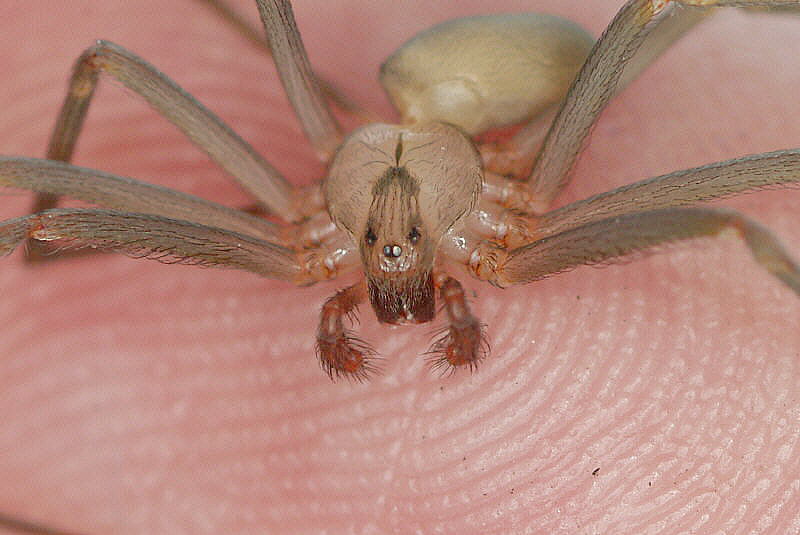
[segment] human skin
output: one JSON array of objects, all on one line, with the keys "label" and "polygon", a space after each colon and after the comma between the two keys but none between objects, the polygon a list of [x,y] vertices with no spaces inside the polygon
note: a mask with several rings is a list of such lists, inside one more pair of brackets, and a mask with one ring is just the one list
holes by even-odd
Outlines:
[{"label": "human skin", "polygon": [[[583,268],[509,291],[496,289],[454,272],[476,294],[472,309],[486,324],[492,352],[474,375],[462,371],[444,379],[432,373],[421,356],[429,346],[431,326],[390,328],[377,324],[368,306],[360,307],[360,334],[384,356],[383,373],[362,384],[330,381],[315,361],[313,346],[319,307],[344,281],[300,289],[243,272],[165,265],[113,255],[96,255],[26,268],[19,252],[0,263],[0,483],[0,511],[82,533],[660,533],[788,533],[800,530],[800,299],[758,267],[734,237],[730,236],[605,269]],[[189,1],[44,1],[0,7],[0,20],[11,21],[0,36],[0,154],[42,156],[74,58],[97,37],[113,40],[146,58],[209,106],[295,183],[307,183],[324,175],[294,118],[268,60],[205,9]],[[800,18],[726,13],[698,28],[617,99],[604,114],[559,204],[669,171],[753,153],[800,146],[796,93],[800,69]],[[314,66],[348,94],[385,117],[392,115],[375,79],[379,62],[413,33],[458,14],[536,9],[573,18],[598,36],[622,1],[460,1],[457,9],[423,2],[297,2],[297,18]],[[115,84],[101,83],[74,162],[170,186],[235,206],[248,199],[171,126]],[[774,230],[796,258],[800,258],[799,192],[786,190],[748,195],[723,203],[747,213]],[[4,218],[25,213],[28,196],[2,196]],[[242,11],[254,16],[255,7],[242,0]]]}]

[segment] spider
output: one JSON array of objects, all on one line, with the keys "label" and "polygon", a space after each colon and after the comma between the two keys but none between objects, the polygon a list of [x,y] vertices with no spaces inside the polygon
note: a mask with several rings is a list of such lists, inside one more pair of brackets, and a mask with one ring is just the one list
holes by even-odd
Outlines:
[{"label": "spider", "polygon": [[[603,275],[612,275],[611,279],[613,280],[614,275],[618,274],[618,272],[613,274],[609,273],[607,272],[593,273],[588,273],[590,280],[602,278]],[[569,279],[575,280],[575,275],[579,276],[587,271],[583,270],[580,272],[576,273],[571,276],[561,278],[557,281],[550,281],[555,282],[557,286],[561,281],[567,280],[571,280]],[[487,381],[487,385],[492,384],[490,380],[487,379],[487,373],[482,373],[478,375],[480,376],[475,377],[475,381],[482,381],[487,380]],[[510,292],[503,294],[503,297],[512,301],[515,299],[519,298],[508,294],[512,293]],[[270,422],[265,422],[259,419],[256,425],[261,426],[267,426],[271,424]],[[542,359],[532,359],[528,358],[527,361],[542,360],[540,361],[546,360],[550,357],[542,356]],[[517,492],[513,499],[519,499],[521,493],[519,488],[517,488]],[[380,384],[375,384],[378,382],[373,382],[372,386],[377,388],[375,389],[379,389],[384,385]],[[498,420],[501,418],[497,418],[495,412],[491,410],[492,420]],[[264,445],[260,443],[256,445],[255,449],[262,450]],[[774,288],[768,283],[764,285],[770,290]],[[529,397],[529,391],[525,391],[521,393]],[[497,291],[498,292],[491,292],[492,294],[497,295],[501,295],[501,292]],[[201,274],[201,276],[205,275],[206,276],[210,276],[214,274],[209,273]],[[687,270],[687,275],[691,277],[691,270]],[[601,476],[605,471],[605,464],[601,472]],[[421,383],[425,383],[425,381],[415,381],[417,384]],[[630,272],[634,270],[629,269],[627,270],[622,270],[624,273],[625,271]],[[649,124],[650,119],[649,117],[645,117],[645,118]],[[757,285],[759,283],[764,281],[759,281],[752,283]],[[762,304],[761,307],[764,308],[769,305]],[[29,415],[24,415],[23,418],[29,418]],[[83,265],[82,263],[78,263],[75,265],[79,266]],[[495,369],[502,368],[502,366],[496,366]],[[487,372],[490,371],[488,368],[482,372]],[[57,462],[63,462],[60,457]],[[145,270],[151,266],[144,266]],[[328,389],[318,389],[321,391],[325,391]],[[536,447],[539,447],[540,443],[536,443]],[[342,389],[336,389],[337,391],[342,392]],[[326,465],[325,469],[329,469],[330,467]],[[461,454],[459,451],[459,459],[461,458]],[[759,277],[753,277],[751,278],[759,279]],[[260,509],[261,505],[259,502],[258,506]],[[779,288],[778,285],[773,285],[777,288]],[[275,398],[279,398],[279,395],[276,395]],[[269,363],[270,367],[274,363]],[[263,395],[263,392],[259,392],[259,394]],[[280,476],[275,476],[277,480]],[[106,513],[106,518],[108,518],[108,513]],[[344,391],[351,390],[349,389],[344,389]],[[348,460],[348,464],[349,463],[353,462]],[[359,392],[358,388],[355,392]],[[360,421],[358,425],[362,425]],[[529,426],[533,428],[537,426]],[[9,495],[13,496],[13,492]],[[309,515],[309,516],[313,518],[313,515]],[[50,490],[54,487],[49,487]],[[114,492],[109,492],[110,495]],[[496,363],[500,365],[500,362]],[[505,371],[508,371],[507,367]],[[374,400],[370,400],[371,403]],[[544,410],[549,410],[549,408],[548,408]],[[194,466],[192,469],[196,469]],[[108,487],[111,487],[110,483]],[[679,70],[678,72],[683,72]],[[551,288],[553,287],[551,283]],[[584,306],[586,304],[581,304]],[[436,387],[438,390],[438,385]],[[54,494],[53,492],[49,494]],[[123,512],[119,514],[124,514]],[[545,529],[544,527],[540,529]],[[547,287],[547,284],[544,285]],[[257,355],[254,357],[257,358]],[[751,197],[751,201],[753,200]],[[492,323],[494,323],[494,319],[493,321]],[[588,470],[586,473],[588,474]],[[105,491],[105,487],[103,490]],[[172,271],[169,272],[172,273]],[[713,274],[712,277],[713,280]],[[530,289],[527,290],[530,291]],[[383,422],[383,420],[380,421]],[[172,477],[172,475],[169,476]],[[119,41],[122,42],[124,41]],[[176,270],[179,271],[181,270]],[[66,360],[68,359],[63,359]],[[312,372],[313,374],[313,369]],[[493,379],[495,378],[490,378]],[[16,502],[11,502],[14,503]],[[505,367],[505,363],[504,364]]]},{"label": "spider", "polygon": [[[471,313],[463,287],[452,274],[454,267],[501,288],[531,282],[583,265],[610,263],[675,242],[734,230],[745,242],[759,264],[800,294],[800,269],[770,232],[746,216],[730,210],[696,206],[701,202],[753,190],[797,183],[798,150],[785,150],[734,159],[648,179],[553,210],[549,208],[562,190],[597,117],[616,92],[705,13],[683,7],[798,7],[800,1],[634,0],[625,3],[596,44],[583,30],[565,20],[542,15],[506,15],[472,18],[437,26],[406,43],[381,66],[381,82],[401,115],[401,125],[373,122],[346,134],[336,120],[311,68],[288,1],[256,1],[284,87],[311,144],[329,169],[323,181],[306,188],[292,187],[272,166],[207,109],[144,60],[117,44],[99,40],[79,58],[45,159],[3,158],[0,164],[2,184],[40,192],[36,213],[0,223],[0,252],[7,255],[26,239],[69,247],[91,247],[170,262],[240,269],[303,286],[361,269],[364,278],[337,293],[323,305],[316,340],[318,358],[331,379],[343,376],[363,381],[375,370],[376,353],[345,326],[360,304],[368,300],[378,320],[386,324],[428,323],[435,318],[437,293],[448,322],[429,352],[432,366],[443,370],[474,369],[488,351],[483,323]],[[179,192],[68,164],[100,73],[110,75],[147,100],[255,197],[257,208],[274,219],[229,208]],[[99,205],[98,209],[51,207],[60,194]],[[486,132],[522,124],[514,136],[492,143],[479,137]]]}]

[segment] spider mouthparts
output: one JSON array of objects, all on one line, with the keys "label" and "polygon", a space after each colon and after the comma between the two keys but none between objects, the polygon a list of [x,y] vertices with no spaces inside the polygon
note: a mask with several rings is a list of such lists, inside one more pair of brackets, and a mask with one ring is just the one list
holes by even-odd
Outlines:
[{"label": "spider mouthparts", "polygon": [[435,315],[435,294],[432,274],[428,272],[419,276],[369,277],[367,281],[370,301],[377,318],[380,322],[392,324],[423,323],[431,321]]}]

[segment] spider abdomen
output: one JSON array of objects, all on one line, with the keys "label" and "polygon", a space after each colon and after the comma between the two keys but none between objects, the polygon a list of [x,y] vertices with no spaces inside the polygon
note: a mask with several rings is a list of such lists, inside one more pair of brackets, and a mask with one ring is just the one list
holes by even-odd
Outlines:
[{"label": "spider abdomen", "polygon": [[420,33],[407,42],[383,63],[380,74],[381,83],[406,122],[441,121],[456,125],[472,135],[491,128],[518,124],[537,115],[561,99],[591,50],[594,40],[587,32],[573,22],[551,15],[532,13],[518,13],[467,17],[445,22]]}]

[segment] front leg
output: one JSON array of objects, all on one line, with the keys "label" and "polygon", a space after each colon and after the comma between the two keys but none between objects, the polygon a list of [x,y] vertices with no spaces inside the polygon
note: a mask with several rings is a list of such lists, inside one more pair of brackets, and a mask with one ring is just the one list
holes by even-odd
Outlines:
[{"label": "front leg", "polygon": [[651,29],[651,23],[672,4],[697,7],[733,6],[740,7],[800,7],[799,0],[629,0],[621,9],[595,45],[589,57],[570,88],[552,125],[534,164],[529,180],[533,195],[541,203],[547,205],[554,199],[567,183],[570,173],[597,118],[613,96],[626,71],[626,67],[645,41]]},{"label": "front leg", "polygon": [[[118,211],[155,215],[233,231],[274,242],[291,243],[280,235],[289,232],[262,218],[181,192],[129,178],[114,175],[57,161],[29,158],[13,158],[0,156],[0,186],[25,189],[44,195],[65,196]],[[294,229],[298,226],[289,226],[284,229]]]},{"label": "front leg", "polygon": [[603,219],[537,240],[525,246],[509,251],[495,250],[493,255],[478,255],[477,262],[480,269],[474,270],[479,276],[498,286],[505,287],[534,281],[584,265],[600,265],[612,263],[630,255],[657,251],[659,246],[683,240],[717,236],[726,230],[732,230],[742,238],[759,264],[800,295],[800,267],[771,232],[756,222],[732,210],[712,208],[673,208],[634,213]]},{"label": "front leg", "polygon": [[[293,187],[245,141],[220,119],[160,71],[128,50],[107,41],[99,41],[84,52],[76,63],[69,84],[69,88],[48,147],[47,158],[66,162],[70,161],[101,72],[108,74],[142,97],[155,109],[176,126],[194,143],[231,175],[263,205],[271,212],[287,221],[298,221],[304,214],[298,210],[299,203],[295,199],[296,193]],[[37,212],[53,206],[54,196],[42,197],[34,208]]]},{"label": "front leg", "polygon": [[535,223],[535,235],[540,238],[603,219],[639,212],[679,207],[764,189],[796,186],[800,181],[800,149],[789,149],[747,156],[679,171],[629,184],[567,205],[542,215]]},{"label": "front leg", "polygon": [[0,256],[9,255],[23,240],[30,239],[54,243],[65,248],[91,248],[122,253],[137,258],[147,258],[163,262],[245,270],[265,277],[292,282],[301,285],[311,283],[309,271],[300,261],[301,256],[289,248],[244,234],[182,220],[147,214],[91,209],[53,209],[0,222]]}]

